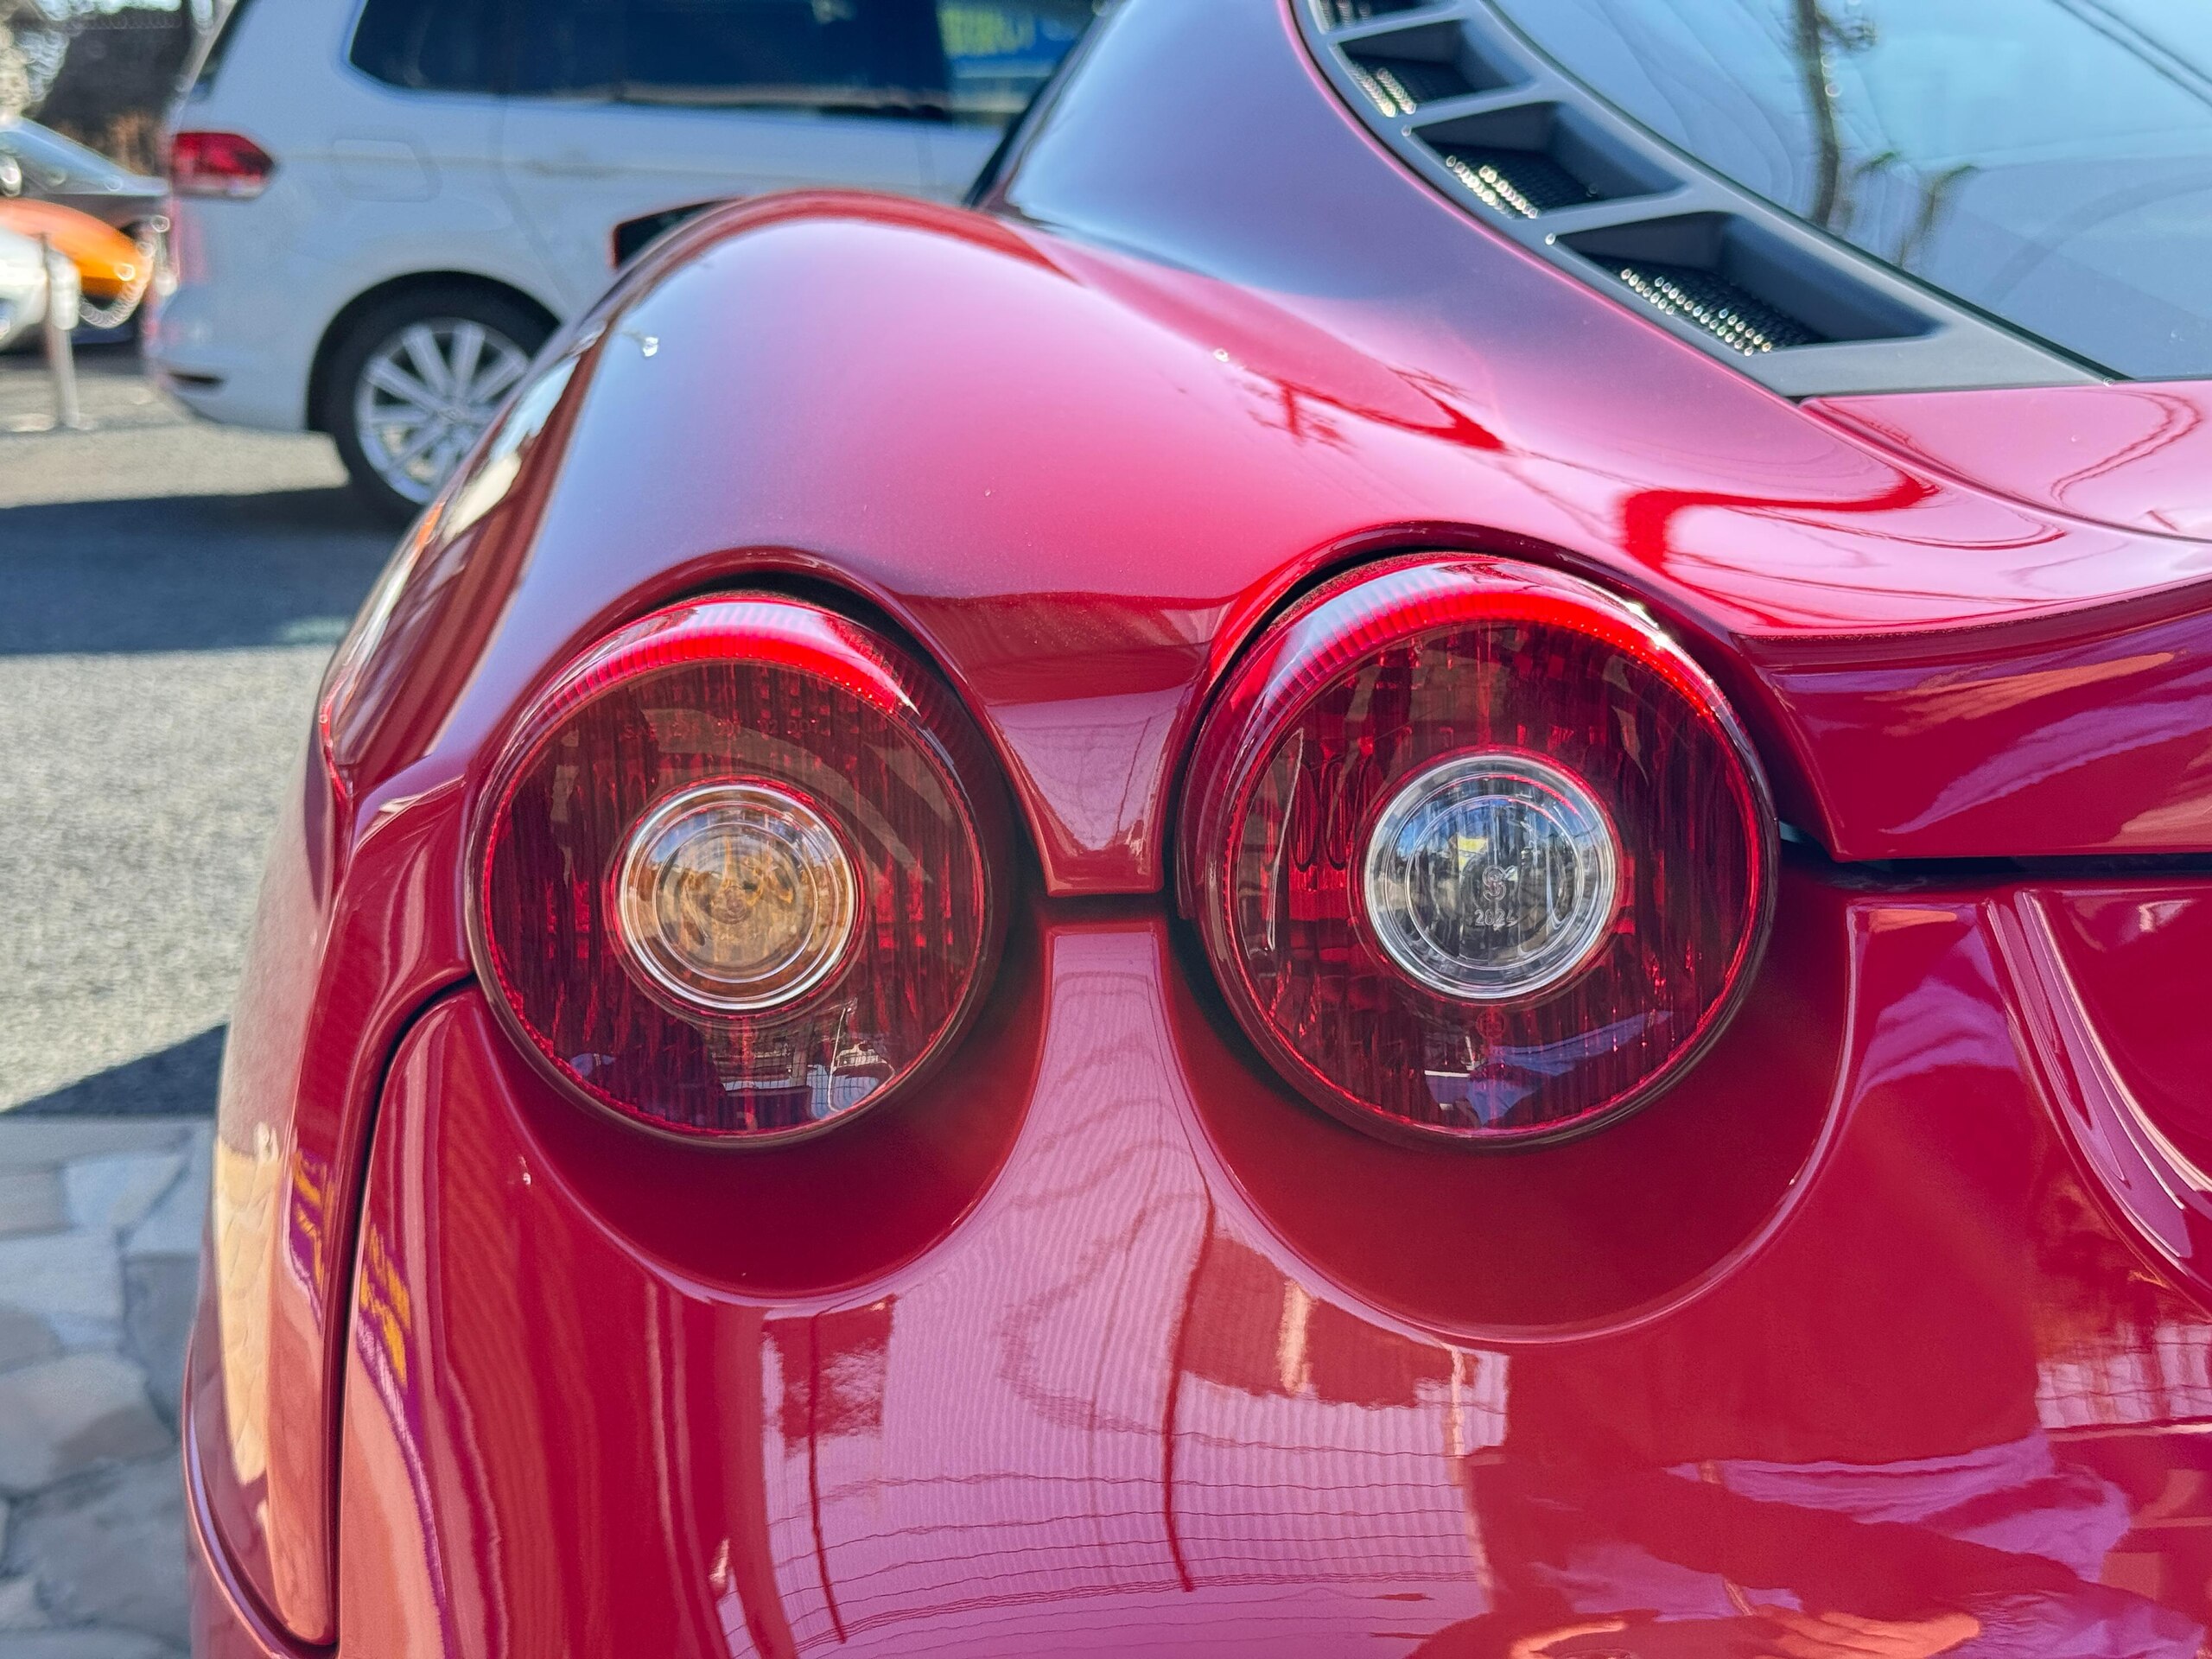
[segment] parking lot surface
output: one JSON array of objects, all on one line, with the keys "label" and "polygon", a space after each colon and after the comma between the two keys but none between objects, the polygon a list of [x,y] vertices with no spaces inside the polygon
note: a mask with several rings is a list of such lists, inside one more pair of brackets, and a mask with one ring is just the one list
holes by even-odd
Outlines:
[{"label": "parking lot surface", "polygon": [[264,847],[284,783],[304,751],[315,683],[392,541],[353,505],[326,440],[227,431],[188,421],[148,386],[127,351],[107,350],[82,361],[86,431],[35,431],[51,406],[36,359],[0,356],[0,1659],[160,1659],[183,1652],[185,1616],[175,1409],[207,1190],[211,1112],[226,1018]]},{"label": "parking lot surface", "polygon": [[31,435],[8,429],[43,412],[47,391],[35,358],[0,358],[0,1109],[149,1113],[206,1110],[263,847],[282,785],[303,750],[314,687],[330,651],[386,555],[392,537],[354,506],[327,440],[228,431],[188,420],[155,396],[126,354],[86,359],[84,401],[95,430]]}]

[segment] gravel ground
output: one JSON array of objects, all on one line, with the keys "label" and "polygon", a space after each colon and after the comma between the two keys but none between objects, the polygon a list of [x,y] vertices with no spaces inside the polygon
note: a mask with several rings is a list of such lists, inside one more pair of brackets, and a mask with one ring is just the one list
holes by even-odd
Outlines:
[{"label": "gravel ground", "polygon": [[280,791],[303,748],[314,688],[330,650],[383,563],[392,538],[353,505],[327,440],[232,431],[188,420],[147,387],[126,352],[86,354],[83,400],[92,431],[25,433],[46,409],[46,383],[34,359],[0,358],[0,1111],[153,1114],[207,1111],[262,853]]}]

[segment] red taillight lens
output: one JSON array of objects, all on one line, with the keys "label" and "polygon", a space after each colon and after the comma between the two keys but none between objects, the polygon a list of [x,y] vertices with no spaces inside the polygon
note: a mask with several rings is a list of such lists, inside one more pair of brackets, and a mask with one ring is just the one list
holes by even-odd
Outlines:
[{"label": "red taillight lens", "polygon": [[837,614],[788,600],[761,598],[690,605],[657,613],[608,639],[563,676],[526,715],[485,798],[472,906],[480,965],[521,1039],[561,1081],[589,1099],[643,1125],[691,1135],[760,1142],[799,1135],[877,1102],[944,1049],[972,1008],[988,974],[1001,929],[993,876],[1002,867],[1003,808],[981,738],[940,683],[899,652]]},{"label": "red taillight lens", "polygon": [[171,188],[178,195],[244,199],[257,196],[265,189],[276,168],[273,157],[251,139],[235,133],[212,131],[179,131],[171,141],[169,169]]},{"label": "red taillight lens", "polygon": [[1278,1066],[1316,1102],[1363,1127],[1404,1136],[1497,1144],[1553,1138],[1592,1128],[1647,1100],[1687,1066],[1726,1022],[1764,943],[1776,861],[1774,817],[1754,757],[1715,687],[1641,615],[1599,589],[1554,572],[1483,558],[1440,556],[1395,563],[1324,588],[1272,630],[1234,676],[1198,740],[1186,826],[1185,893],[1240,1023]]}]

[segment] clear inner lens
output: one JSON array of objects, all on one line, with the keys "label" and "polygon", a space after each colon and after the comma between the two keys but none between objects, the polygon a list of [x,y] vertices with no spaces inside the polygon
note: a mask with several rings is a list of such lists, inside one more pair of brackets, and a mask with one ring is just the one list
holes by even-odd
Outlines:
[{"label": "clear inner lens", "polygon": [[632,960],[651,983],[693,1004],[728,1010],[760,1009],[791,1001],[822,981],[842,957],[855,925],[857,880],[851,861],[824,817],[806,803],[779,790],[756,784],[716,784],[686,791],[664,803],[639,824],[626,851],[618,877],[620,918]]},{"label": "clear inner lens", "polygon": [[1490,753],[1457,757],[1417,776],[1391,800],[1377,823],[1367,851],[1363,881],[1367,916],[1377,942],[1395,963],[1421,983],[1449,996],[1496,1001],[1529,995],[1567,978],[1594,955],[1616,913],[1618,851],[1605,818],[1585,787],[1559,769],[1528,757]]}]

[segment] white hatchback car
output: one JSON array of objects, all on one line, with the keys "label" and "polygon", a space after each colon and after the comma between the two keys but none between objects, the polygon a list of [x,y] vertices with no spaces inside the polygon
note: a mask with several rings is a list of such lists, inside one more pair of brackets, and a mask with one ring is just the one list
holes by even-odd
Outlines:
[{"label": "white hatchback car", "polygon": [[1093,0],[236,0],[173,118],[171,270],[145,328],[147,355],[164,383],[193,410],[220,422],[330,433],[364,497],[397,518],[420,508],[465,454],[557,322],[588,305],[635,249],[702,203],[797,187],[837,184],[956,200],[1090,17]]}]

